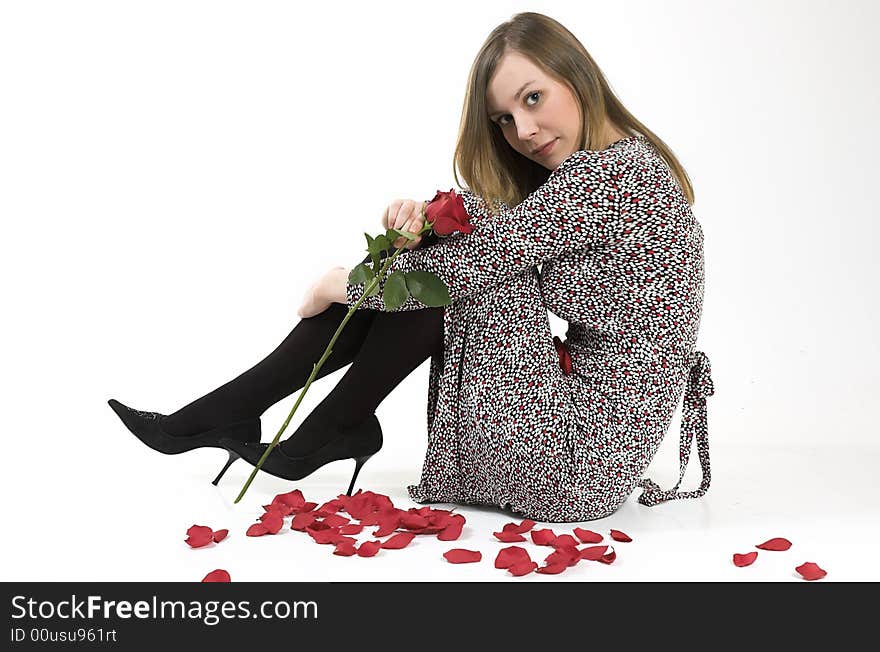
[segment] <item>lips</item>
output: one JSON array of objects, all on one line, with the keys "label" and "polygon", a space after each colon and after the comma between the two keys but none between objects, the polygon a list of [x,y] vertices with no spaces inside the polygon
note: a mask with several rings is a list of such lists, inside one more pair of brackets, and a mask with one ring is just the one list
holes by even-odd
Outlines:
[{"label": "lips", "polygon": [[547,153],[548,148],[552,146],[552,145],[556,140],[555,138],[537,149],[533,150],[532,155],[542,155]]}]

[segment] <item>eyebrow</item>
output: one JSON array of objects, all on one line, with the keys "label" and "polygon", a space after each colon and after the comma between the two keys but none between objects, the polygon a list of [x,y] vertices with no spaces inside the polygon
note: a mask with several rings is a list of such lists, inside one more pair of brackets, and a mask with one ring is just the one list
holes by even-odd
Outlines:
[{"label": "eyebrow", "polygon": [[[515,102],[516,101],[525,88],[531,84],[535,84],[535,80],[532,80],[525,83],[517,92],[514,97]],[[489,114],[490,119],[503,113],[503,111],[497,111]]]}]

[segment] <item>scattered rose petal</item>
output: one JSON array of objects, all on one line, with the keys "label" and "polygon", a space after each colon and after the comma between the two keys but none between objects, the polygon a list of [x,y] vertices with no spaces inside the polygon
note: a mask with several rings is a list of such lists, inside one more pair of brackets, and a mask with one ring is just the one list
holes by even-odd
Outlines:
[{"label": "scattered rose petal", "polygon": [[188,536],[184,541],[191,547],[195,548],[207,545],[213,541],[213,532],[210,527],[198,525],[192,525],[186,532]]},{"label": "scattered rose petal", "polygon": [[733,556],[733,562],[735,566],[740,567],[748,566],[752,564],[756,559],[758,555],[757,551],[753,551],[745,554],[739,554],[735,553]]},{"label": "scattered rose petal", "polygon": [[210,572],[203,578],[202,582],[231,582],[231,578],[229,573],[223,569],[217,569]]},{"label": "scattered rose petal", "polygon": [[538,564],[535,562],[530,560],[528,561],[518,562],[508,568],[508,572],[515,576],[522,576],[530,573],[534,571],[538,568]]},{"label": "scattered rose petal", "polygon": [[418,513],[410,512],[409,511],[402,514],[400,518],[400,527],[408,529],[421,529],[427,527],[429,523],[428,519]]},{"label": "scattered rose petal", "polygon": [[258,536],[262,536],[266,534],[267,530],[263,522],[259,522],[251,525],[246,532],[246,536],[250,536],[254,537]]},{"label": "scattered rose petal", "polygon": [[580,544],[575,538],[568,534],[564,534],[556,537],[552,544],[555,547],[575,547]]},{"label": "scattered rose petal", "polygon": [[595,561],[600,560],[605,554],[608,548],[607,544],[599,546],[593,546],[580,550],[579,554],[581,559]]},{"label": "scattered rose petal", "polygon": [[480,551],[473,551],[465,549],[455,548],[444,553],[443,556],[449,563],[457,564],[464,563],[471,563],[478,562],[482,559],[482,555]]},{"label": "scattered rose petal", "polygon": [[294,530],[303,531],[315,523],[316,519],[314,512],[300,512],[292,519],[290,528]]},{"label": "scattered rose petal", "polygon": [[299,489],[297,489],[286,493],[277,495],[273,498],[273,503],[280,502],[285,504],[299,512],[305,506],[306,502],[302,493]]},{"label": "scattered rose petal", "polygon": [[544,559],[546,565],[554,565],[558,563],[564,564],[566,567],[575,565],[581,559],[579,550],[574,546],[564,546],[558,548]]},{"label": "scattered rose petal", "polygon": [[213,542],[218,543],[227,537],[228,533],[228,529],[221,529],[213,532]]},{"label": "scattered rose petal", "polygon": [[262,525],[265,527],[266,533],[275,534],[279,531],[283,525],[283,518],[278,512],[266,512],[262,517]]},{"label": "scattered rose petal", "polygon": [[611,529],[610,531],[611,537],[613,540],[621,542],[631,542],[632,540],[627,534],[619,530]]},{"label": "scattered rose petal", "polygon": [[455,514],[450,517],[450,523],[439,533],[437,538],[442,541],[448,541],[457,540],[461,535],[465,519],[462,515]]},{"label": "scattered rose petal", "polygon": [[576,527],[573,531],[579,540],[584,543],[600,543],[603,539],[603,535],[590,530],[588,530]]},{"label": "scattered rose petal", "polygon": [[533,542],[537,545],[552,545],[557,537],[549,527],[548,529],[532,530],[531,535]]},{"label": "scattered rose petal", "polygon": [[498,540],[506,543],[521,542],[526,541],[526,538],[521,534],[515,532],[511,530],[511,531],[494,532],[493,534]]},{"label": "scattered rose petal", "polygon": [[616,552],[612,547],[610,552],[600,557],[600,558],[596,560],[602,563],[609,564],[613,563],[616,559]]},{"label": "scattered rose petal", "polygon": [[413,533],[398,533],[391,537],[380,545],[383,549],[401,549],[407,546],[413,539],[416,535]]},{"label": "scattered rose petal", "polygon": [[378,537],[387,536],[396,530],[400,526],[401,520],[401,515],[395,512],[385,515],[379,522],[379,528],[373,532],[373,536]]},{"label": "scattered rose petal", "polygon": [[350,519],[345,517],[338,514],[331,514],[333,515],[326,516],[323,520],[324,523],[331,527],[340,527],[349,523]]},{"label": "scattered rose petal", "polygon": [[264,505],[263,507],[266,512],[273,511],[278,512],[281,516],[286,516],[294,512],[294,508],[287,504],[282,502],[274,502],[269,505]]},{"label": "scattered rose petal", "polygon": [[356,552],[354,543],[352,541],[344,540],[337,543],[335,548],[333,552],[334,555],[345,556],[353,556]]},{"label": "scattered rose petal", "polygon": [[781,537],[772,538],[761,544],[756,545],[757,548],[772,551],[784,551],[789,549],[792,544],[789,540]]},{"label": "scattered rose petal", "polygon": [[346,537],[340,533],[337,528],[328,528],[322,529],[316,529],[308,528],[306,531],[313,539],[317,544],[336,544],[343,540],[348,539],[355,540],[350,537]]},{"label": "scattered rose petal", "polygon": [[521,534],[526,532],[532,529],[536,523],[534,520],[526,519],[519,524],[511,523],[504,525],[502,531],[505,532],[509,532]]},{"label": "scattered rose petal", "polygon": [[375,556],[381,547],[381,542],[377,541],[364,541],[357,549],[357,555],[363,557],[371,557]]},{"label": "scattered rose petal", "polygon": [[539,568],[534,572],[545,574],[558,574],[567,569],[568,565],[565,563],[555,562]]},{"label": "scattered rose petal", "polygon": [[350,523],[351,524],[344,525],[339,528],[340,533],[346,535],[353,535],[358,534],[362,531],[364,527],[362,524]]},{"label": "scattered rose petal", "polygon": [[502,569],[509,568],[515,564],[532,561],[526,549],[518,546],[510,546],[500,550],[494,562],[495,568]]},{"label": "scattered rose petal", "polygon": [[805,580],[817,580],[826,576],[827,572],[821,568],[816,564],[812,562],[806,562],[795,569]]}]

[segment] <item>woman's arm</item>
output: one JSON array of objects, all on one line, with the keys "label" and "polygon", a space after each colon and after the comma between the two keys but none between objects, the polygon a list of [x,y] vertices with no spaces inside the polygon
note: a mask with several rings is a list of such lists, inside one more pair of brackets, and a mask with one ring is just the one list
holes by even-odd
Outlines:
[{"label": "woman's arm", "polygon": [[[388,271],[405,272],[419,270],[434,273],[445,283],[454,302],[471,295],[484,292],[508,278],[544,261],[572,251],[591,248],[607,240],[609,232],[618,222],[618,166],[608,158],[595,156],[579,160],[562,171],[556,170],[546,182],[517,206],[481,221],[470,234],[443,238],[433,247],[401,253]],[[363,285],[347,285],[348,304],[353,305],[363,292]],[[385,309],[380,295],[366,298],[361,308]],[[411,297],[398,310],[422,309],[423,305]]]}]

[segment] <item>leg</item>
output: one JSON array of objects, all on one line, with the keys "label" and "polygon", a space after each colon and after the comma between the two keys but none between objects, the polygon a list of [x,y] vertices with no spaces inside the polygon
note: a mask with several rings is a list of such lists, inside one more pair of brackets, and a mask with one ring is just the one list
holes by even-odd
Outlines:
[{"label": "leg", "polygon": [[328,441],[333,435],[337,426],[347,427],[357,424],[373,413],[386,396],[408,375],[425,360],[443,349],[443,308],[427,308],[418,310],[389,313],[375,311],[375,318],[351,366],[336,386],[303,422],[294,434],[280,444],[283,452],[291,456],[300,456],[310,453]]},{"label": "leg", "polygon": [[[217,426],[259,416],[271,406],[304,386],[310,374],[348,310],[346,306],[334,304],[324,312],[311,318],[301,320],[281,344],[263,360],[231,381],[173,413],[163,423],[163,429],[171,435],[184,436],[208,430]],[[358,310],[351,317],[336,342],[333,351],[315,377],[321,378],[351,363],[369,331],[377,312],[369,310]]]}]

